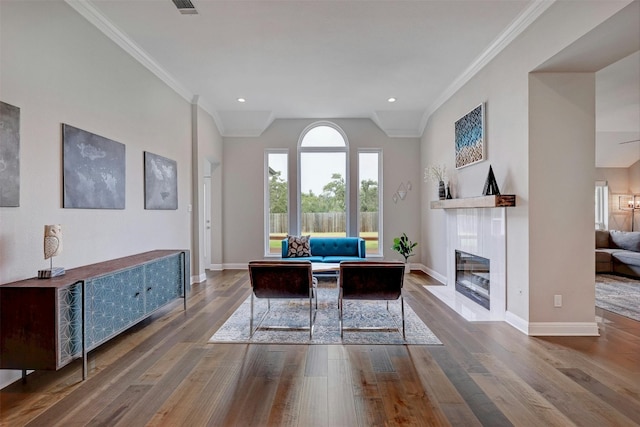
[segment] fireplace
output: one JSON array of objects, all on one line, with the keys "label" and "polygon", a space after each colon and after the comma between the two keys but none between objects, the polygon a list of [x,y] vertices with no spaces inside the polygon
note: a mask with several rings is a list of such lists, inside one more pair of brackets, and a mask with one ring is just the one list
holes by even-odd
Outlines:
[{"label": "fireplace", "polygon": [[455,263],[456,267],[455,276],[455,290],[487,309],[490,309],[490,260],[482,257],[461,251],[455,249]]}]

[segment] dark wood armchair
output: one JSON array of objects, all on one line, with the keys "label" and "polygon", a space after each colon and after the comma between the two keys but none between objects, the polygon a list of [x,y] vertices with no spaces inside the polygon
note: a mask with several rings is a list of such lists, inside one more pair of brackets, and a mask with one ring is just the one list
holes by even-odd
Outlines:
[{"label": "dark wood armchair", "polygon": [[402,335],[405,340],[405,328],[404,305],[402,293],[404,274],[404,263],[398,261],[384,262],[360,262],[342,261],[340,267],[339,284],[340,282],[339,306],[340,333],[343,338],[343,330],[363,330],[367,331],[396,330],[400,333],[400,327],[392,328],[343,327],[343,320],[344,300],[387,300],[387,309],[390,300],[400,300],[401,309]]},{"label": "dark wood armchair", "polygon": [[[315,291],[315,280],[312,275],[312,265],[310,261],[250,261],[248,266],[251,288],[250,337],[259,329],[309,330],[309,337],[312,338],[315,315],[313,300],[315,296],[315,309],[317,309],[317,295]],[[309,328],[293,328],[278,326],[261,326],[262,322],[270,310],[270,299],[297,299],[300,298],[309,298]],[[254,329],[254,298],[266,298],[268,302],[268,309],[259,321]]]}]

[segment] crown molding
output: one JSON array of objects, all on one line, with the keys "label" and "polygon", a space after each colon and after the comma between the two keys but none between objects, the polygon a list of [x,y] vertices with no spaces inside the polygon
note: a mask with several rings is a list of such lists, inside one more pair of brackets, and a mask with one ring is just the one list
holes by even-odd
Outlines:
[{"label": "crown molding", "polygon": [[544,12],[557,0],[534,0],[530,4],[491,44],[451,85],[447,87],[443,93],[427,108],[421,121],[419,131],[421,135],[423,134],[427,123],[431,115],[469,81],[519,35],[526,29]]},{"label": "crown molding", "polygon": [[389,129],[384,127],[378,114],[377,111],[373,111],[369,117],[370,120],[383,132],[384,132],[387,137],[394,138],[421,138],[422,134],[419,128],[407,129]]},{"label": "crown molding", "polygon": [[172,89],[190,103],[192,102],[194,95],[165,70],[148,54],[140,47],[130,39],[128,35],[118,28],[92,4],[90,0],[65,0],[66,3],[125,51],[160,79]]},{"label": "crown molding", "polygon": [[224,136],[224,129],[222,121],[216,111],[205,99],[194,94],[157,63],[155,59],[129,38],[129,36],[117,27],[88,0],[65,0],[66,3],[97,28],[110,39],[173,90],[179,95],[192,104],[196,104],[210,115],[213,119],[221,135]]},{"label": "crown molding", "polygon": [[[534,0],[493,42],[426,110],[415,133],[409,130],[386,130],[387,135],[391,137],[416,137],[420,138],[423,134],[430,116],[499,53],[557,0]],[[186,88],[160,65],[125,33],[116,26],[92,4],[90,0],[65,0],[66,3],[93,25],[188,102],[193,104],[194,94]],[[212,117],[222,136],[227,136],[221,119],[214,108],[206,101],[200,97],[196,104]],[[375,116],[370,118],[382,129],[379,119]],[[248,133],[254,136],[255,130]]]}]

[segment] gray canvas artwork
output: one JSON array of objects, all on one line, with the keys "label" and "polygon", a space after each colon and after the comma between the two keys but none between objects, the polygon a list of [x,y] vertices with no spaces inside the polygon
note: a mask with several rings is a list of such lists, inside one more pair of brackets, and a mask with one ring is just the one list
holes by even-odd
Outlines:
[{"label": "gray canvas artwork", "polygon": [[63,123],[63,152],[64,174],[64,208],[110,209],[125,209],[125,171],[126,167],[125,150],[125,145],[92,133],[77,128]]},{"label": "gray canvas artwork", "polygon": [[0,101],[0,207],[18,207],[20,194],[20,108],[14,106]]},{"label": "gray canvas artwork", "polygon": [[154,210],[176,210],[178,207],[177,184],[177,162],[173,160],[151,153],[145,151],[144,155],[145,171],[145,209]]}]

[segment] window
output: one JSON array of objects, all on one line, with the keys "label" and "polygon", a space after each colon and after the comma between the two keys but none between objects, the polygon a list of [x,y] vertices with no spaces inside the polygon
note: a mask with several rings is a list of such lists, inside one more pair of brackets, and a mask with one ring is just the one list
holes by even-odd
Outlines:
[{"label": "window", "polygon": [[358,155],[358,182],[359,186],[358,203],[358,236],[365,239],[366,245],[367,255],[382,255],[382,249],[380,243],[382,241],[381,230],[382,219],[380,178],[382,169],[381,164],[381,150],[359,150]]},{"label": "window", "polygon": [[289,191],[288,180],[288,154],[286,150],[267,150],[265,154],[265,234],[265,255],[281,255],[281,240],[285,238],[289,230],[288,220],[289,216],[289,200],[288,195]]},{"label": "window", "polygon": [[328,122],[319,122],[311,125],[304,130],[299,141],[299,177],[298,218],[300,234],[319,236],[346,236],[348,228],[348,196],[349,180],[347,165],[348,147],[346,136],[338,127]]},{"label": "window", "polygon": [[595,190],[595,229],[604,230],[608,229],[608,186],[606,181],[596,181]]}]

